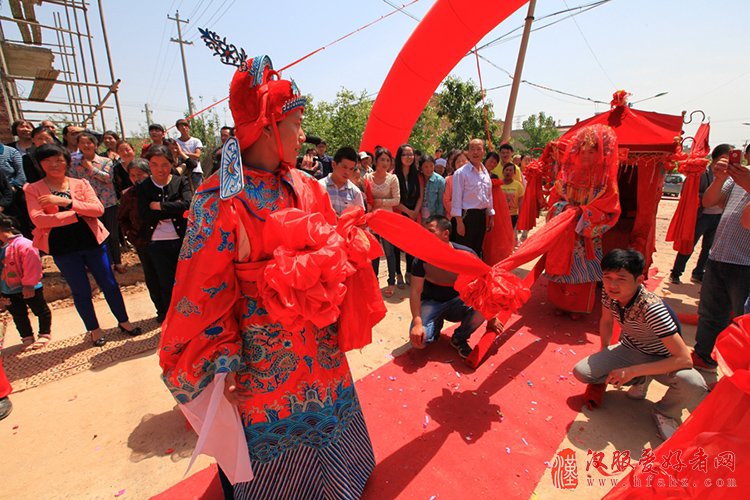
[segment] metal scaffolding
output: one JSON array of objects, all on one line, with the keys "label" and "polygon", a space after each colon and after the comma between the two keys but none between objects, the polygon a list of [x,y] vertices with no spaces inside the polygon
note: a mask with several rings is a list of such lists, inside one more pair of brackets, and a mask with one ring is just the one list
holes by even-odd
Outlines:
[{"label": "metal scaffolding", "polygon": [[[2,114],[7,115],[7,123],[0,122],[0,129],[4,129],[15,120],[26,119],[35,122],[46,119],[62,124],[76,124],[89,128],[108,129],[106,117],[115,117],[114,127],[124,135],[124,130],[118,94],[120,80],[116,79],[110,53],[105,20],[101,0],[97,0],[94,15],[100,19],[101,31],[93,35],[89,19],[92,4],[84,0],[8,0],[12,17],[0,15],[0,81],[2,89]],[[108,78],[100,74],[97,62],[102,63],[95,55],[94,40],[100,35],[105,51],[103,59],[108,67]],[[18,30],[20,39],[10,39],[5,36],[11,27]],[[29,91],[26,82],[33,82]],[[110,110],[105,117],[105,110]]]}]

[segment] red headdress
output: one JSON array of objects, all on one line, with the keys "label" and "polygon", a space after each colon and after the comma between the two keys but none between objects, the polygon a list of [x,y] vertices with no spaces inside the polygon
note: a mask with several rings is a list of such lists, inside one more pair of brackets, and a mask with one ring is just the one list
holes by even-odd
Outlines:
[{"label": "red headdress", "polygon": [[282,161],[290,161],[283,158],[283,151],[276,124],[284,119],[287,114],[299,108],[304,108],[306,101],[293,81],[281,79],[279,73],[273,70],[272,62],[267,55],[257,56],[251,59],[246,58],[245,51],[227,43],[226,38],[220,38],[216,33],[206,30],[200,29],[204,41],[224,63],[238,67],[230,86],[229,106],[235,123],[235,134],[242,150],[246,149],[257,141],[263,128],[270,125],[275,133],[279,154]]},{"label": "red headdress", "polygon": [[607,126],[598,124],[582,128],[571,140],[559,173],[559,177],[562,182],[563,195],[567,201],[576,205],[585,205],[590,203],[602,193],[611,181],[616,179],[618,164],[618,146],[617,137],[613,129]]}]

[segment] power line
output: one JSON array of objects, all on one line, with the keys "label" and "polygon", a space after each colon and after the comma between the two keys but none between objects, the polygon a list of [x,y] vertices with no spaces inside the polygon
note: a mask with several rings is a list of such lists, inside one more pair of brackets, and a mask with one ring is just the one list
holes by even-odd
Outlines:
[{"label": "power line", "polygon": [[[204,9],[196,16],[191,15],[192,21],[191,25],[186,31],[186,36],[191,36],[195,33],[190,33],[193,31],[197,31],[197,26],[199,25],[200,21],[206,14],[212,6],[215,0],[210,0],[206,5]],[[211,15],[215,14],[215,10],[211,10]]]},{"label": "power line", "polygon": [[[608,80],[612,84],[613,88],[617,86],[616,85],[611,78],[603,66],[600,61],[587,39],[576,19],[573,16],[573,20],[577,28],[588,48],[596,62]],[[568,7],[566,0],[563,0],[563,3]]]},{"label": "power line", "polygon": [[[229,2],[229,0],[225,0],[204,23],[203,21],[202,25],[209,27],[212,23],[216,23],[231,9],[235,2],[235,0],[232,0],[223,12],[219,15],[218,15],[222,8]],[[199,32],[191,38],[191,42],[198,40],[201,36]],[[217,14],[219,18],[216,18]],[[197,24],[195,24],[195,25],[197,29]]]},{"label": "power line", "polygon": [[[535,27],[531,29],[534,32],[544,29],[600,6],[612,0],[599,0],[599,1],[555,12],[542,16],[535,20]],[[520,37],[520,34],[512,37],[510,35],[523,29],[523,25],[521,25],[478,47],[477,50],[481,50],[514,40]],[[554,17],[562,14],[571,13],[572,13],[560,19],[555,20],[546,24],[539,24],[540,21]]]},{"label": "power line", "polygon": [[[580,96],[563,91],[558,90],[531,82],[527,80],[522,80],[521,82],[538,88],[575,98],[588,101],[595,103],[608,104],[591,98]],[[480,47],[467,53],[467,56],[474,54],[476,51],[478,56],[478,57],[495,68],[505,73],[511,80],[514,76],[507,70],[501,67],[486,57],[478,53],[482,48]],[[399,8],[399,11],[420,23],[421,19],[417,18],[409,13],[403,8]],[[591,8],[601,5],[612,0],[601,0],[593,4],[587,5]],[[501,85],[492,89],[505,87],[510,85]],[[382,0],[390,5],[392,4],[387,0]],[[569,7],[567,11],[575,10],[576,8],[571,9]],[[546,16],[547,17],[557,14],[557,13]]]},{"label": "power line", "polygon": [[194,9],[188,14],[187,18],[189,19],[195,17],[196,13],[200,10],[201,5],[205,3],[205,0],[199,0]]},{"label": "power line", "polygon": [[[166,29],[169,22],[165,21],[163,26],[163,30],[160,39],[160,43],[159,48],[157,52],[156,65],[157,68],[162,68],[161,60],[163,47],[164,47],[165,41]],[[153,71],[152,73],[151,81],[149,85],[149,95],[156,91],[155,86],[159,80],[157,77],[157,71]],[[169,10],[167,11],[167,15],[168,15],[177,0],[173,0]]]},{"label": "power line", "polygon": [[551,88],[546,86],[534,83],[527,80],[521,80],[521,82],[534,87],[551,92],[582,100],[585,100],[593,103],[602,104],[610,104],[603,101],[597,100],[587,97],[580,96],[570,93]]},{"label": "power line", "polygon": [[395,9],[400,10],[404,14],[416,21],[421,23],[421,20],[404,9],[404,5],[399,6],[389,0],[382,0],[382,1],[390,6]]}]

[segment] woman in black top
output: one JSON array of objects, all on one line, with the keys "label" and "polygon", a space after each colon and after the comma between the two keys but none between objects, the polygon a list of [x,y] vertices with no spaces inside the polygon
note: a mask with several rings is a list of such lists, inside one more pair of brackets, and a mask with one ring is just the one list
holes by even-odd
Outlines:
[{"label": "woman in black top", "polygon": [[[403,144],[397,149],[394,172],[398,179],[400,192],[400,204],[395,208],[403,215],[417,222],[423,201],[423,191],[417,166],[414,148],[408,144]],[[400,261],[401,249],[395,248],[397,272],[397,284],[398,288],[404,288],[404,280],[401,273]],[[412,264],[414,257],[406,252],[405,256],[406,264],[406,284],[410,282]]]},{"label": "woman in black top", "polygon": [[92,301],[92,292],[87,273],[91,273],[102,291],[111,311],[118,321],[120,330],[129,335],[137,335],[141,333],[140,327],[134,327],[129,321],[124,302],[117,282],[114,277],[108,256],[105,241],[108,234],[104,226],[98,218],[104,213],[103,204],[87,180],[67,177],[66,172],[71,162],[70,152],[55,144],[45,144],[35,149],[34,157],[45,173],[45,177],[36,182],[25,185],[30,216],[36,226],[33,243],[39,250],[51,255],[71,289],[75,306],[95,346],[103,346],[106,340],[99,324]]},{"label": "woman in black top", "polygon": [[135,186],[138,203],[138,212],[143,222],[142,227],[143,238],[148,242],[147,251],[155,268],[162,296],[160,306],[157,310],[167,312],[170,303],[180,249],[186,229],[187,221],[184,215],[189,208],[193,193],[186,178],[173,174],[173,157],[168,148],[162,145],[152,145],[144,157],[149,161],[151,177]]}]

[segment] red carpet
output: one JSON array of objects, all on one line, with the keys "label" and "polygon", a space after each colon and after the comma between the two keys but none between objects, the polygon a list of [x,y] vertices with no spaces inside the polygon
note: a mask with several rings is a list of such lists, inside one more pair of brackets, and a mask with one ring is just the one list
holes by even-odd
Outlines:
[{"label": "red carpet", "polygon": [[376,454],[377,466],[365,492],[365,498],[440,498],[503,497],[528,498],[547,469],[545,462],[551,459],[571,422],[580,411],[584,386],[571,378],[570,371],[577,361],[598,349],[598,336],[587,338],[586,332],[597,332],[598,314],[576,321],[554,315],[552,305],[546,302],[546,286],[544,280],[534,287],[533,297],[522,310],[523,317],[514,316],[500,340],[499,351],[472,373],[444,338],[424,350],[412,350],[360,381],[357,386]]},{"label": "red carpet", "polygon": [[[542,279],[534,287],[532,297],[522,311],[523,317],[513,316],[486,362],[473,372],[459,357],[445,336],[425,350],[411,350],[359,381],[357,387],[376,454],[377,465],[365,491],[364,499],[417,498],[461,499],[481,496],[491,498],[528,498],[547,469],[545,462],[550,460],[582,405],[583,385],[572,378],[570,371],[576,362],[599,349],[598,328],[599,307],[589,316],[577,321],[554,315],[553,306],[546,301],[546,281]],[[194,475],[154,498],[163,499],[184,498],[221,499],[216,467],[212,466]],[[659,282],[652,273],[646,287],[653,291]],[[476,341],[483,332],[481,328],[471,341]],[[408,332],[392,332],[405,338]]]},{"label": "red carpet", "polygon": [[197,473],[178,483],[171,488],[153,497],[152,500],[223,500],[223,495],[216,465],[213,464],[205,469]]}]

